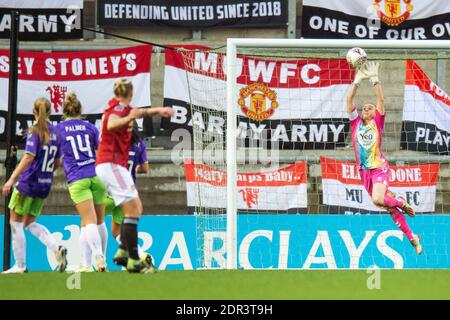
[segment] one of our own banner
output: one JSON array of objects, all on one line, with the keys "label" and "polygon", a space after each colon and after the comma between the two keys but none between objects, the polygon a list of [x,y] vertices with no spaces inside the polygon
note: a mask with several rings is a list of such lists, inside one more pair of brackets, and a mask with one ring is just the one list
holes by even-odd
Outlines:
[{"label": "one of our own banner", "polygon": [[[131,104],[136,107],[147,107],[151,105],[150,94],[150,63],[152,47],[144,45],[119,49],[92,51],[68,52],[54,52],[48,53],[25,51],[19,51],[19,68],[17,118],[17,135],[19,140],[23,130],[31,126],[34,120],[32,112],[34,101],[40,97],[46,97],[51,103],[51,115],[50,120],[57,124],[61,119],[63,102],[66,94],[72,91],[76,93],[82,105],[83,115],[90,121],[98,126],[105,107],[109,99],[113,97],[113,85],[117,78],[125,78],[132,81],[135,93]],[[0,104],[0,141],[5,141],[5,125],[8,103],[9,50],[0,50]],[[141,119],[138,123],[142,130],[143,124]]]},{"label": "one of our own banner", "polygon": [[234,27],[286,27],[288,20],[288,1],[282,0],[256,0],[252,1],[236,0],[206,0],[200,1],[188,0],[97,0],[98,23],[103,26],[138,27],[166,27],[189,28]]},{"label": "one of our own banner", "polygon": [[448,94],[428,77],[418,64],[413,60],[407,60],[406,65],[406,73],[403,114],[403,118],[401,137],[401,148],[405,149],[437,154],[446,155],[450,155],[450,98]]},{"label": "one of our own banner", "polygon": [[336,39],[383,39],[398,40],[411,39],[415,40],[436,39],[450,39],[450,2],[445,0],[317,0],[303,0],[302,37],[307,38]]},{"label": "one of our own banner", "polygon": [[[236,62],[238,76],[237,80],[238,94],[234,102],[238,118],[238,138],[248,144],[250,140],[259,143],[265,143],[264,147],[284,149],[332,149],[343,146],[349,129],[345,103],[346,95],[352,81],[353,71],[344,59],[263,59],[250,56],[239,56]],[[178,51],[166,49],[165,56],[164,104],[174,107],[175,115],[162,126],[170,132],[178,128],[192,129],[193,124],[206,135],[217,137],[223,136],[226,128],[226,70],[225,56],[218,53],[206,51],[204,46],[198,50]]]},{"label": "one of our own banner", "polygon": [[[244,172],[238,173],[237,182],[237,205],[238,213],[306,213],[307,209],[307,169],[306,162],[302,161],[276,170],[264,172]],[[226,171],[221,171],[205,165],[195,163],[191,160],[185,160],[184,167],[186,180],[187,198],[187,204],[190,212],[201,214],[211,212],[224,212],[227,205],[226,188],[227,190],[226,177]],[[203,212],[195,212],[200,210]]]},{"label": "one of our own banner", "polygon": [[48,41],[62,39],[79,39],[83,37],[83,0],[42,0],[36,1],[26,0],[0,0],[0,39],[10,38],[11,20],[11,11],[16,8],[19,13],[19,40]]},{"label": "one of our own banner", "polygon": [[[362,184],[357,164],[329,158],[321,157],[322,182],[323,194],[323,213],[339,214],[386,213],[374,205],[370,196]],[[404,197],[417,213],[433,213],[435,209],[436,192],[436,188],[439,172],[439,164],[434,163],[432,164],[406,165],[404,166],[391,166],[389,169],[390,180],[388,188],[398,196]]]}]

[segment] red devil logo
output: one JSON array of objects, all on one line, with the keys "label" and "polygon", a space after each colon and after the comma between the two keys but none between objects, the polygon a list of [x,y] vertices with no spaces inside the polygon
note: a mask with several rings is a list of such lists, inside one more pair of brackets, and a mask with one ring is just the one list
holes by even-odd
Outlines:
[{"label": "red devil logo", "polygon": [[238,191],[242,194],[243,198],[243,201],[246,202],[247,207],[250,209],[251,209],[253,205],[257,206],[259,190],[257,189],[249,188],[245,188]]},{"label": "red devil logo", "polygon": [[57,85],[55,85],[47,87],[46,91],[48,91],[50,95],[50,100],[53,106],[55,112],[59,112],[59,107],[62,107],[66,92],[67,92],[67,87],[65,87]]}]

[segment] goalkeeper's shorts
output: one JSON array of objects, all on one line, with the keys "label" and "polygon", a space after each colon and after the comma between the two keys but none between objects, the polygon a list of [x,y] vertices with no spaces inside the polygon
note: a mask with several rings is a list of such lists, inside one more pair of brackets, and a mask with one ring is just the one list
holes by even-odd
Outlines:
[{"label": "goalkeeper's shorts", "polygon": [[389,167],[387,166],[377,168],[373,169],[360,169],[360,173],[361,179],[365,188],[369,194],[370,195],[372,195],[373,185],[377,183],[381,183],[386,185],[387,188],[389,185]]}]

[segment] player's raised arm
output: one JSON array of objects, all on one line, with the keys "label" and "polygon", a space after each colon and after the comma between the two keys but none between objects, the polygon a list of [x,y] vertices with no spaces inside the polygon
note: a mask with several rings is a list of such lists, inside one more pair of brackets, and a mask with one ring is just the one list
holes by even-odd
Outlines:
[{"label": "player's raised arm", "polygon": [[366,63],[367,74],[369,75],[369,79],[370,83],[374,86],[374,90],[377,98],[376,107],[378,111],[381,115],[385,115],[384,101],[384,97],[379,78],[378,73],[379,75],[379,71],[380,63],[371,61]]},{"label": "player's raised arm", "polygon": [[349,113],[350,114],[353,110],[355,104],[354,103],[354,98],[356,95],[357,89],[362,81],[363,80],[368,78],[369,77],[366,71],[365,65],[364,64],[361,68],[357,69],[354,80],[347,95],[347,113]]}]

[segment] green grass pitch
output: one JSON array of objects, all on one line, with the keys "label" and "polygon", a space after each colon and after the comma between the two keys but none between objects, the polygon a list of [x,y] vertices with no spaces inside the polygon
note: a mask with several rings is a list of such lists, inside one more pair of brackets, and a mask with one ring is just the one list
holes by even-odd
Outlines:
[{"label": "green grass pitch", "polygon": [[129,274],[125,272],[93,273],[80,273],[80,289],[69,290],[67,286],[68,278],[73,274],[50,272],[33,272],[26,274],[0,275],[0,299],[450,299],[450,270],[381,270],[380,284],[382,288],[369,290],[366,285],[369,275],[366,270],[302,270],[262,271],[238,270],[234,271],[222,270],[201,270],[197,271],[163,271],[156,274]]}]

